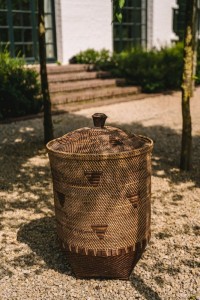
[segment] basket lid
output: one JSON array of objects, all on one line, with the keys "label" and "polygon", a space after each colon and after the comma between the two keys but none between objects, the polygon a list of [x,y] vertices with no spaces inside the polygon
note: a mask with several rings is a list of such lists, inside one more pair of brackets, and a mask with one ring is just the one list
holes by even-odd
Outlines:
[{"label": "basket lid", "polygon": [[113,127],[109,126],[105,126],[106,115],[102,113],[96,113],[91,117],[93,117],[94,127],[90,128],[86,127],[70,132],[59,138],[53,140],[47,144],[47,149],[52,151],[65,153],[96,154],[101,154],[118,153],[123,152],[130,151],[141,148],[146,145],[149,144],[149,140],[141,136],[138,136],[134,134],[130,135],[118,128]]}]

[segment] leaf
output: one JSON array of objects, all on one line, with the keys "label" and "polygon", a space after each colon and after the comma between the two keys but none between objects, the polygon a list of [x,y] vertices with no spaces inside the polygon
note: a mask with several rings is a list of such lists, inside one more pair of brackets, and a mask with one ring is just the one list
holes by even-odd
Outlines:
[{"label": "leaf", "polygon": [[125,0],[119,0],[119,6],[122,10],[123,6],[124,8]]},{"label": "leaf", "polygon": [[119,23],[120,22],[121,24],[122,18],[122,13],[116,13],[116,17]]}]

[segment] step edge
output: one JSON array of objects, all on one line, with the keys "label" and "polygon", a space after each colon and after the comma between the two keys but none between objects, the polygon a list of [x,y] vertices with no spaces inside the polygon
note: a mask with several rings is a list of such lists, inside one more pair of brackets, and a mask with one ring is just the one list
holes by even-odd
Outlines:
[{"label": "step edge", "polygon": [[80,97],[76,99],[69,99],[69,98],[64,100],[60,99],[52,99],[52,105],[56,105],[71,103],[85,102],[93,100],[94,101],[96,100],[117,97],[122,97],[120,96],[127,97],[133,95],[139,94],[140,93],[140,89],[139,88],[134,91],[125,93],[120,93],[112,94],[114,93],[103,95],[101,97],[101,95],[94,97],[82,98]]}]

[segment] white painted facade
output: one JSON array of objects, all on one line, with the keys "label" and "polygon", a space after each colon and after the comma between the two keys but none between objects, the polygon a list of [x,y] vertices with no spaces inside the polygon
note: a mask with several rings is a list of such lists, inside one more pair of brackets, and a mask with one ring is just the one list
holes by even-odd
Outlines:
[{"label": "white painted facade", "polygon": [[178,39],[178,38],[173,31],[173,8],[178,8],[177,3],[176,5],[176,0],[153,0],[152,24],[152,46],[157,48],[168,45],[173,41]]},{"label": "white painted facade", "polygon": [[[58,56],[58,61],[61,61],[63,63],[67,63],[70,58],[82,50],[85,50],[89,48],[94,48],[95,50],[99,50],[105,48],[112,51],[112,5],[111,0],[72,0],[74,1],[66,0],[55,0],[55,8],[56,18],[57,24],[56,24]],[[61,11],[57,11],[56,8],[59,10]]]},{"label": "white painted facade", "polygon": [[[66,0],[55,0],[56,41],[57,43],[57,60],[63,63],[68,63],[69,59],[79,52],[91,48],[98,50],[104,48],[113,51],[113,36],[112,13],[112,0],[72,0],[74,1]],[[148,48],[156,47],[159,48],[160,46],[169,45],[172,41],[177,40],[177,36],[173,33],[173,8],[177,8],[176,0],[147,0],[147,44]]]}]

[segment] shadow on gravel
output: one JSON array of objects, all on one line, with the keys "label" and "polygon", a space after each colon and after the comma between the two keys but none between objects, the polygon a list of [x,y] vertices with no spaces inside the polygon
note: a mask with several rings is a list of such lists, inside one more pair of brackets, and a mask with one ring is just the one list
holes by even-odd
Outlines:
[{"label": "shadow on gravel", "polygon": [[[0,190],[7,195],[0,200],[0,217],[5,211],[14,212],[17,210],[26,210],[31,209],[33,213],[40,214],[48,216],[53,209],[53,198],[51,174],[50,167],[45,147],[43,143],[43,129],[42,120],[36,118],[34,122],[31,120],[9,124],[0,124],[0,164],[1,168],[0,177]],[[76,129],[81,126],[88,126],[89,120],[84,117],[76,117],[70,114],[68,117],[68,123],[63,126],[59,126],[60,122],[65,118],[65,115],[58,116],[54,121],[55,133],[55,137],[61,136],[69,131]],[[2,217],[0,228],[4,226]],[[39,121],[41,125],[37,125]],[[26,221],[26,217],[24,217],[24,221]]]},{"label": "shadow on gravel", "polygon": [[49,165],[46,161],[46,151],[40,139],[39,141],[37,135],[34,130],[29,138],[26,134],[16,134],[13,140],[17,140],[18,136],[22,137],[22,142],[16,142],[12,141],[8,142],[0,140],[0,163],[1,167],[0,180],[0,190],[6,193],[6,197],[9,201],[4,202],[4,199],[0,205],[0,214],[4,211],[8,211],[13,212],[18,209],[22,210],[33,209],[33,213],[44,213],[43,206],[51,210],[53,209],[52,202],[52,197],[47,196],[50,183],[50,179],[51,175]]},{"label": "shadow on gravel", "polygon": [[45,263],[48,267],[57,271],[61,273],[65,273],[67,274],[71,273],[70,268],[68,264],[66,259],[66,255],[62,252],[57,239],[56,230],[55,217],[45,217],[40,219],[36,219],[22,226],[19,230],[17,234],[17,240],[28,245],[35,254],[42,258]]},{"label": "shadow on gravel", "polygon": [[162,300],[159,296],[157,292],[153,291],[152,288],[151,288],[147,285],[145,283],[138,275],[133,274],[131,277],[131,284],[145,299],[150,300]]}]

